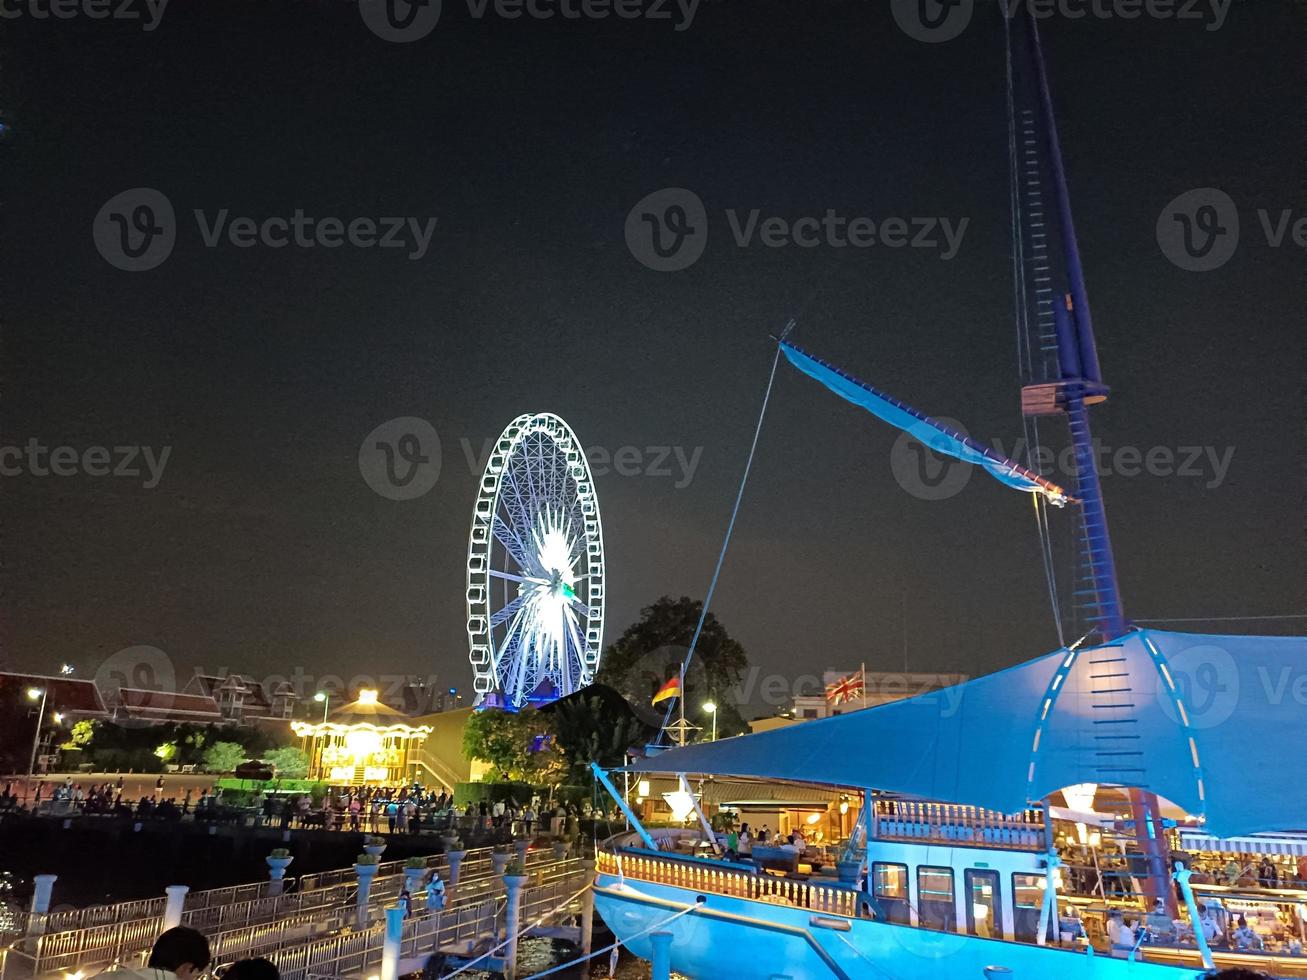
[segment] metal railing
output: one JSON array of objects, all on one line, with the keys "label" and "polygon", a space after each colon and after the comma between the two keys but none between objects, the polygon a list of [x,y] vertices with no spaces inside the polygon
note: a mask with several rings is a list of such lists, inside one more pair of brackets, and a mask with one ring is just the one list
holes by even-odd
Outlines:
[{"label": "metal railing", "polygon": [[760,873],[756,874],[722,867],[711,862],[693,859],[656,858],[651,856],[600,851],[597,860],[597,869],[601,874],[618,875],[700,892],[797,907],[828,914],[856,917],[858,893],[849,889],[825,886]]}]

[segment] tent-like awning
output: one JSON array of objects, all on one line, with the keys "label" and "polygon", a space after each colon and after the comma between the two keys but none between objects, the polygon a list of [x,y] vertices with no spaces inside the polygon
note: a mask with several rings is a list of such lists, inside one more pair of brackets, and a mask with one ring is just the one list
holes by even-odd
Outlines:
[{"label": "tent-like awning", "polygon": [[1205,820],[1205,832],[1221,837],[1300,828],[1307,823],[1307,762],[1302,747],[1307,724],[1307,638],[1205,635],[1138,629],[1104,646],[1064,649],[957,686],[886,705],[770,731],[667,751],[633,764],[631,771],[747,776],[871,788],[1012,812],[1072,784],[1094,783],[1146,788]]}]

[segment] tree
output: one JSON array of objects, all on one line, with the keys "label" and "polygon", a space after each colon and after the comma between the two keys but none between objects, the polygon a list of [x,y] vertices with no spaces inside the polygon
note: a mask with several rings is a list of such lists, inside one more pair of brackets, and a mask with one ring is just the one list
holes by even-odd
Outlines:
[{"label": "tree", "polygon": [[606,769],[623,764],[628,750],[644,741],[645,727],[625,706],[619,711],[607,705],[602,697],[582,694],[558,701],[550,706],[557,746],[569,769],[569,778],[572,783],[584,785],[589,781],[588,767],[592,761]]},{"label": "tree", "polygon": [[[702,609],[701,601],[665,596],[642,610],[641,617],[605,650],[596,681],[613,687],[633,703],[647,705],[661,684],[679,673]],[[712,700],[718,707],[718,736],[726,736],[748,730],[732,694],[749,662],[742,646],[732,638],[712,613],[707,614],[686,679],[686,714],[690,719],[698,716],[703,701]]]},{"label": "tree", "polygon": [[286,746],[269,750],[263,754],[262,761],[274,767],[277,778],[294,779],[301,779],[307,777],[309,766],[309,761],[306,753],[298,747]]},{"label": "tree", "polygon": [[507,773],[512,777],[531,779],[541,778],[551,767],[552,759],[539,757],[540,746],[549,732],[549,721],[534,709],[512,712],[491,708],[473,712],[464,726],[463,739],[463,755],[469,759],[479,759],[492,765],[497,773]]},{"label": "tree", "polygon": [[74,723],[70,731],[68,740],[58,747],[62,750],[72,750],[76,749],[83,750],[89,746],[94,736],[96,724],[93,720],[83,719]]},{"label": "tree", "polygon": [[238,743],[229,741],[219,741],[212,744],[205,752],[203,758],[205,767],[209,772],[222,773],[231,772],[247,758],[246,750]]}]

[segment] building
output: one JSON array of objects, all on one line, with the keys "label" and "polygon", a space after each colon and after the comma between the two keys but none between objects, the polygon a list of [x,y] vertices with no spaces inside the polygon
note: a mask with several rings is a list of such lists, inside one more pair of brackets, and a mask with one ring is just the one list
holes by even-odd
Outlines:
[{"label": "building", "polygon": [[272,721],[280,722],[290,720],[299,697],[292,685],[285,680],[272,684],[263,684],[250,676],[232,673],[224,676],[204,674],[197,672],[180,693],[211,698],[217,705],[221,720],[230,723],[246,725]]},{"label": "building", "polygon": [[839,692],[833,696],[822,694],[795,696],[792,711],[783,716],[761,719],[751,724],[751,729],[756,732],[795,722],[835,716],[862,709],[935,692],[960,684],[969,679],[967,674],[949,673],[845,671],[827,669],[821,678],[826,692]]},{"label": "building", "polygon": [[224,720],[215,699],[210,696],[131,688],[117,688],[102,693],[112,721],[122,724],[127,723],[151,724],[172,723],[217,724]]},{"label": "building", "polygon": [[291,721],[292,731],[305,740],[310,763],[310,778],[325,780],[335,785],[352,785],[396,786],[414,782],[421,744],[433,729],[429,725],[413,723],[413,719],[394,708],[379,701],[377,690],[361,689],[356,700],[331,712],[325,721]]}]

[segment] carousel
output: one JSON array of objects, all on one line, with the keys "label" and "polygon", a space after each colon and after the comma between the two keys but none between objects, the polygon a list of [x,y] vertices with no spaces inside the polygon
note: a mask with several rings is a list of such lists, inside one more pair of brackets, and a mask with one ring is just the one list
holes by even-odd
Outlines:
[{"label": "carousel", "polygon": [[432,730],[428,725],[412,725],[407,715],[379,701],[376,690],[361,689],[356,700],[333,711],[320,722],[295,721],[292,725],[293,732],[306,741],[305,749],[310,761],[310,777],[339,785],[400,785],[411,781],[411,771],[422,743]]}]

